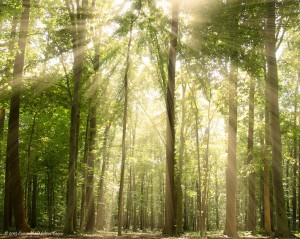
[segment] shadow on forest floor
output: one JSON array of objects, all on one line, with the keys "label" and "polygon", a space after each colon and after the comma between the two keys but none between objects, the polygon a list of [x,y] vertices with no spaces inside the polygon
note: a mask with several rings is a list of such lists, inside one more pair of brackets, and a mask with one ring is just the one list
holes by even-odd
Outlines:
[{"label": "shadow on forest floor", "polygon": [[[35,232],[26,233],[18,232],[7,232],[3,234],[0,234],[0,238],[12,238],[31,239],[44,238],[42,239],[53,238],[62,238],[66,239],[70,238],[97,239],[160,239],[167,238],[172,239],[170,238],[176,239],[174,238],[181,239],[199,239],[202,237],[195,235],[191,235],[185,234],[181,236],[177,237],[168,237],[164,236],[161,232],[152,232],[144,233],[140,232],[132,233],[134,232],[125,233],[121,236],[117,236],[117,232],[113,232],[101,231],[91,234],[87,234],[81,233],[76,234],[67,236],[63,235],[63,233],[59,232],[47,232],[45,231],[41,232],[35,231]],[[260,235],[256,236],[252,236],[246,235],[248,236],[243,236],[237,237],[243,239],[267,239],[271,237],[265,237]],[[212,236],[207,236],[202,238],[209,239],[230,239],[229,237],[222,235],[214,235]],[[295,236],[292,238],[300,238],[300,237]]]}]

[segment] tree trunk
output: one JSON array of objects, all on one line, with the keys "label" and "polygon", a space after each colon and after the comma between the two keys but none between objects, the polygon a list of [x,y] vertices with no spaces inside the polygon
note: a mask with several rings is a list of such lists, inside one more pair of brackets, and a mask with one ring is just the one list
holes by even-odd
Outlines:
[{"label": "tree trunk", "polygon": [[293,185],[292,204],[292,212],[293,210],[292,219],[292,230],[296,232],[297,226],[297,177],[297,169],[298,171],[297,164],[297,159],[298,153],[299,155],[298,148],[299,140],[297,134],[297,121],[299,113],[298,110],[298,101],[299,93],[298,93],[300,82],[300,74],[299,72],[297,82],[294,93],[295,94],[294,99],[294,120],[293,125],[294,123],[293,136],[293,153],[292,157],[296,160],[293,164]]},{"label": "tree trunk", "polygon": [[24,201],[25,209],[25,216],[28,220],[29,211],[28,213],[28,205],[31,205],[27,202],[29,202],[29,188],[30,184],[29,184],[31,176],[31,147],[33,139],[33,137],[35,130],[35,125],[37,114],[37,112],[34,114],[33,121],[31,129],[30,137],[27,150],[27,172],[25,184],[25,203]]},{"label": "tree trunk", "polygon": [[144,189],[145,174],[142,174],[141,182],[141,186],[140,201],[140,229],[142,232],[145,228],[145,202],[146,204]]},{"label": "tree trunk", "polygon": [[92,232],[94,231],[95,223],[95,215],[94,194],[94,163],[96,156],[96,130],[97,132],[96,125],[96,107],[92,106],[90,110],[90,123],[89,148],[88,152],[87,165],[87,175],[86,196],[86,224],[85,231],[88,232]]},{"label": "tree trunk", "polygon": [[125,97],[124,101],[123,118],[123,123],[122,144],[122,154],[121,165],[120,184],[118,202],[118,236],[122,236],[123,215],[123,195],[124,181],[125,171],[126,149],[126,138],[127,120],[128,98],[128,77],[130,62],[130,54],[132,38],[132,34],[134,19],[131,19],[129,37],[126,60],[126,66],[124,78],[124,91]]},{"label": "tree trunk", "polygon": [[267,74],[270,90],[267,95],[270,106],[270,122],[272,142],[272,173],[274,194],[276,214],[276,235],[280,237],[286,237],[290,235],[287,218],[286,211],[286,207],[283,188],[282,175],[282,149],[280,127],[279,115],[278,94],[278,78],[276,58],[276,44],[275,33],[276,29],[275,22],[275,5],[276,3],[272,0],[266,0],[267,8],[267,17],[266,34],[265,45],[267,68]]},{"label": "tree trunk", "polygon": [[5,110],[6,109],[2,108],[0,110],[0,164],[2,160],[2,148],[3,138],[4,134],[3,136],[4,131],[5,115]]},{"label": "tree trunk", "polygon": [[81,187],[82,189],[81,199],[80,218],[80,231],[82,231],[85,224],[85,214],[86,196],[86,189],[87,171],[87,166],[86,168],[87,162],[88,152],[89,144],[88,140],[89,132],[89,128],[90,118],[89,113],[86,120],[85,135],[85,143],[84,147],[83,164],[84,166],[82,174],[83,180]]},{"label": "tree trunk", "polygon": [[236,160],[237,138],[237,88],[238,66],[237,68],[238,60],[238,50],[236,46],[239,43],[236,43],[236,36],[235,32],[238,27],[238,23],[239,19],[238,15],[239,5],[239,1],[231,0],[226,3],[230,7],[230,12],[235,12],[233,16],[230,18],[229,27],[232,29],[229,29],[229,40],[235,43],[234,45],[229,48],[229,54],[230,66],[228,92],[229,92],[228,99],[229,106],[228,119],[228,151],[226,170],[226,212],[225,227],[224,234],[230,237],[237,237],[237,216],[236,212],[237,176]]},{"label": "tree trunk", "polygon": [[[35,172],[32,176],[32,195],[31,216],[31,224],[30,224],[32,228],[36,228],[37,224],[37,203],[38,185],[38,178],[36,173]],[[36,159],[37,161],[37,158]]]},{"label": "tree trunk", "polygon": [[206,230],[207,210],[208,206],[207,199],[208,187],[209,179],[208,181],[209,167],[209,155],[210,135],[210,130],[212,117],[211,114],[211,90],[209,93],[209,97],[208,101],[209,101],[207,117],[208,121],[208,125],[205,134],[206,141],[205,156],[205,162],[203,170],[204,172],[203,192],[201,201],[202,205],[201,207],[202,209],[201,222],[200,220],[202,231],[200,232],[201,236],[202,236],[206,234]]},{"label": "tree trunk", "polygon": [[48,169],[50,170],[47,173],[47,199],[48,223],[48,229],[51,233],[52,230],[53,224],[53,196],[52,198],[53,194],[52,190],[53,188],[53,174],[52,169]]},{"label": "tree trunk", "polygon": [[254,102],[255,84],[255,80],[251,76],[250,81],[249,103],[248,136],[248,146],[247,155],[248,153],[247,163],[250,168],[250,173],[248,177],[248,198],[247,203],[248,201],[247,212],[247,219],[246,230],[255,233],[256,222],[255,221],[256,216],[255,213],[256,209],[255,196],[255,177],[253,157],[253,149],[254,127]]},{"label": "tree trunk", "polygon": [[101,173],[99,183],[98,191],[97,210],[97,215],[96,228],[99,230],[104,230],[105,220],[105,204],[104,197],[105,193],[104,188],[104,184],[105,174],[107,166],[108,160],[108,152],[107,154],[108,143],[107,145],[109,131],[111,126],[111,122],[109,122],[105,128],[104,133],[103,147],[102,154],[103,161],[102,164]]},{"label": "tree trunk", "polygon": [[133,167],[132,176],[132,189],[134,193],[133,196],[133,232],[137,232],[138,227],[137,216],[137,203],[136,186],[136,181],[135,170]]},{"label": "tree trunk", "polygon": [[165,216],[165,224],[164,233],[167,235],[175,235],[176,216],[175,185],[174,181],[175,177],[175,116],[175,82],[176,60],[176,52],[178,33],[178,25],[179,11],[178,0],[173,0],[172,5],[172,16],[171,37],[168,62],[168,73],[167,94],[166,99],[167,117],[166,140],[166,192],[165,209],[166,207]]},{"label": "tree trunk", "polygon": [[[70,134],[69,165],[68,170],[67,193],[67,202],[65,222],[64,229],[64,234],[74,234],[76,218],[76,162],[78,146],[78,139],[79,131],[78,133],[79,119],[79,105],[80,101],[79,97],[80,93],[80,88],[82,77],[82,71],[84,58],[85,48],[86,48],[84,39],[85,37],[84,35],[86,26],[85,22],[87,15],[88,0],[82,0],[82,6],[77,6],[77,13],[72,12],[72,7],[67,3],[67,7],[71,21],[72,25],[72,37],[73,51],[74,61],[73,65],[74,83],[73,96],[71,110],[71,119]],[[75,18],[75,14],[82,16],[79,19]]]},{"label": "tree trunk", "polygon": [[197,104],[197,101],[194,93],[192,91],[193,96],[193,100],[195,107],[195,124],[196,142],[197,162],[198,179],[197,188],[197,223],[198,227],[197,230],[199,230],[201,236],[202,234],[203,236],[203,228],[201,223],[202,219],[202,182],[201,163],[200,154],[199,135],[199,112]]},{"label": "tree trunk", "polygon": [[216,172],[215,176],[216,174],[215,183],[215,203],[216,207],[215,208],[216,224],[216,229],[219,229],[220,225],[220,221],[219,208],[219,184],[218,175],[218,171],[216,168]]},{"label": "tree trunk", "polygon": [[10,109],[8,125],[7,154],[6,160],[5,193],[4,220],[4,231],[9,230],[10,212],[10,207],[13,207],[16,229],[18,231],[31,231],[26,220],[23,204],[22,186],[21,184],[19,160],[19,127],[20,105],[20,88],[23,78],[23,72],[25,57],[25,53],[29,22],[30,10],[30,0],[22,0],[23,11],[21,17],[21,21],[18,45],[18,50],[15,57],[13,73],[12,88],[12,94],[10,104]]},{"label": "tree trunk", "polygon": [[184,133],[185,131],[186,110],[185,107],[185,100],[186,84],[182,83],[182,94],[181,107],[182,115],[181,120],[180,139],[179,154],[179,158],[176,170],[177,171],[175,175],[178,175],[175,177],[176,181],[176,204],[177,202],[176,209],[177,209],[176,216],[176,234],[182,234],[183,232],[183,225],[182,221],[183,215],[183,205],[182,182],[182,170],[184,157],[185,137]]},{"label": "tree trunk", "polygon": [[236,155],[237,127],[237,66],[236,68],[237,60],[237,52],[233,50],[231,57],[231,61],[229,83],[229,111],[228,134],[228,154],[226,172],[226,218],[224,234],[230,237],[237,237],[236,209],[236,201],[237,179],[236,159]]}]

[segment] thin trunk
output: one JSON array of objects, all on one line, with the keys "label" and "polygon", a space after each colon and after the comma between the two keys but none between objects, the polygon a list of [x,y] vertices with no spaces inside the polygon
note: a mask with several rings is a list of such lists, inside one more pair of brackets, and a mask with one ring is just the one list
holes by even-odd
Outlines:
[{"label": "thin trunk", "polygon": [[89,119],[89,114],[88,114],[86,122],[85,137],[85,144],[84,149],[83,164],[84,166],[82,174],[83,180],[83,182],[81,186],[82,190],[81,199],[80,218],[80,231],[82,231],[85,223],[85,217],[86,191],[86,185],[87,171],[86,164],[87,166],[88,149],[89,145],[88,147],[89,124],[90,120]]},{"label": "thin trunk", "polygon": [[[35,172],[32,176],[32,195],[31,216],[31,222],[30,226],[33,228],[36,228],[37,224],[37,203],[38,185],[38,178],[36,173]],[[36,159],[37,161],[37,158]]]},{"label": "thin trunk", "polygon": [[[72,27],[72,37],[73,51],[74,61],[73,65],[74,83],[73,96],[71,110],[71,117],[70,136],[69,143],[70,141],[69,158],[68,174],[67,189],[67,202],[65,222],[64,229],[64,234],[74,234],[76,223],[76,162],[78,146],[78,139],[79,131],[78,133],[79,119],[79,108],[80,98],[79,100],[81,82],[83,75],[83,65],[85,49],[86,48],[84,39],[85,37],[84,35],[86,27],[86,23],[85,22],[87,15],[88,0],[82,0],[82,6],[77,5],[77,13],[73,12],[73,6],[70,6],[68,1],[66,1],[66,6],[68,10],[71,21]],[[75,14],[80,16],[80,19],[75,18]]]},{"label": "thin trunk", "polygon": [[296,160],[293,164],[293,186],[292,205],[292,212],[293,210],[292,219],[292,227],[293,231],[296,231],[297,227],[296,223],[297,221],[297,169],[298,171],[297,164],[297,159],[299,152],[298,153],[298,148],[299,140],[297,134],[297,127],[298,109],[298,100],[299,95],[298,90],[299,92],[300,78],[300,74],[299,72],[297,82],[294,93],[295,94],[294,99],[294,120],[293,125],[294,123],[293,136],[293,142],[294,140],[293,147],[293,153],[292,157]]},{"label": "thin trunk", "polygon": [[48,219],[48,229],[51,233],[52,229],[53,209],[53,200],[52,196],[53,180],[52,182],[53,174],[51,168],[47,173],[47,197]]},{"label": "thin trunk", "polygon": [[126,212],[125,229],[128,230],[130,229],[131,221],[132,203],[132,166],[130,166],[129,174],[128,179],[128,186],[127,195]]},{"label": "thin trunk", "polygon": [[21,21],[18,45],[18,50],[15,57],[13,73],[12,88],[12,94],[10,104],[10,109],[8,125],[7,152],[6,162],[5,191],[4,221],[4,230],[9,230],[10,212],[11,205],[13,207],[16,229],[18,231],[31,231],[27,223],[24,210],[23,203],[22,187],[21,182],[19,160],[19,127],[20,105],[20,88],[23,78],[23,73],[25,58],[25,53],[29,22],[30,10],[30,0],[22,0],[23,11],[21,17]]},{"label": "thin trunk", "polygon": [[267,8],[267,17],[266,34],[265,45],[267,68],[267,73],[268,81],[270,89],[267,96],[269,100],[270,108],[270,120],[272,143],[272,173],[274,196],[275,201],[276,223],[276,235],[282,237],[286,237],[290,235],[287,218],[286,211],[286,207],[283,188],[282,175],[282,147],[280,129],[279,113],[278,96],[278,76],[276,58],[276,44],[275,33],[276,29],[275,20],[275,7],[276,3],[272,0],[266,0]]},{"label": "thin trunk", "polygon": [[144,188],[145,174],[142,175],[141,184],[141,190],[140,199],[141,197],[140,204],[140,230],[142,230],[142,232],[145,228],[145,200],[146,202],[145,197]]},{"label": "thin trunk", "polygon": [[133,196],[133,232],[137,232],[138,227],[137,223],[138,225],[137,218],[137,200],[136,189],[135,170],[133,167],[132,178],[132,189],[134,193]]},{"label": "thin trunk", "polygon": [[154,210],[154,192],[153,187],[154,189],[153,182],[153,176],[151,173],[150,184],[150,197],[151,195],[150,203],[151,207],[150,216],[151,217],[150,224],[151,231],[153,231],[155,226],[154,223],[155,223],[154,218],[155,215]]},{"label": "thin trunk", "polygon": [[165,209],[166,207],[165,216],[165,224],[164,233],[167,235],[174,235],[176,230],[175,231],[176,219],[176,203],[175,196],[176,198],[175,185],[175,170],[176,166],[175,159],[175,97],[175,82],[176,60],[176,53],[178,34],[178,30],[179,6],[178,0],[173,0],[172,5],[171,39],[170,44],[169,54],[168,61],[168,76],[167,91],[166,100],[167,116],[166,139],[166,192]]},{"label": "thin trunk", "polygon": [[215,183],[215,202],[216,208],[215,206],[216,225],[216,229],[219,229],[220,225],[220,221],[219,208],[219,184],[218,175],[218,171],[216,168],[216,172],[215,176],[216,174]]},{"label": "thin trunk", "polygon": [[88,232],[92,232],[94,231],[95,223],[95,215],[94,194],[94,164],[96,156],[96,151],[95,153],[96,147],[96,107],[92,106],[90,110],[90,120],[89,124],[90,124],[89,146],[87,162],[87,175],[86,196],[86,224],[85,231]]},{"label": "thin trunk", "polygon": [[134,19],[131,19],[130,27],[129,38],[127,49],[127,53],[125,66],[126,66],[124,78],[124,91],[125,97],[124,101],[123,118],[123,122],[122,143],[122,156],[121,163],[120,184],[119,191],[118,204],[118,236],[122,236],[123,215],[123,197],[124,179],[125,171],[126,149],[126,140],[127,120],[128,98],[128,76],[130,64],[130,54],[132,39],[132,34]]},{"label": "thin trunk", "polygon": [[201,231],[200,232],[200,235],[203,235],[203,229],[201,221],[202,221],[202,180],[201,182],[202,177],[200,153],[199,136],[199,111],[197,105],[196,99],[194,93],[193,94],[193,99],[195,107],[195,118],[196,116],[195,123],[196,143],[197,160],[198,184],[196,184],[197,186],[197,216],[198,226],[197,230]]},{"label": "thin trunk", "polygon": [[256,209],[255,196],[255,174],[254,170],[253,153],[253,148],[254,126],[254,102],[255,84],[255,80],[251,76],[250,81],[249,103],[248,136],[248,146],[247,155],[248,153],[247,163],[250,168],[250,173],[248,177],[248,198],[247,203],[248,201],[247,214],[247,219],[246,230],[250,231],[254,233],[255,233],[255,228],[256,224],[255,220],[256,216],[255,213]]},{"label": "thin trunk", "polygon": [[5,110],[6,109],[2,108],[0,110],[0,165],[2,162],[2,149],[3,141],[4,131],[5,115]]},{"label": "thin trunk", "polygon": [[105,220],[105,206],[104,195],[105,197],[104,183],[105,175],[108,162],[108,154],[107,150],[108,146],[108,137],[111,125],[110,121],[106,126],[104,131],[103,150],[102,156],[103,160],[101,169],[101,173],[99,182],[98,191],[97,212],[97,221],[96,228],[99,230],[104,230]]},{"label": "thin trunk", "polygon": [[202,212],[202,214],[200,224],[201,222],[202,234],[204,234],[200,236],[202,236],[206,234],[206,230],[207,210],[207,205],[208,207],[207,200],[208,186],[209,180],[208,182],[209,166],[209,154],[210,134],[210,130],[212,117],[211,114],[211,92],[210,90],[209,97],[208,114],[207,119],[208,117],[208,125],[205,134],[206,139],[205,158],[205,162],[203,172],[204,170],[204,177],[203,188],[202,201],[201,199],[202,206],[201,206],[203,214]]},{"label": "thin trunk", "polygon": [[176,222],[177,222],[176,227],[176,234],[182,234],[183,232],[183,225],[182,221],[183,215],[183,206],[182,183],[182,170],[184,157],[185,143],[185,134],[184,136],[186,116],[185,102],[186,84],[182,84],[182,93],[181,108],[182,114],[181,123],[180,136],[179,157],[178,163],[176,171],[177,171],[175,175],[176,175],[175,179],[177,179],[176,182],[176,199],[177,203]]},{"label": "thin trunk", "polygon": [[34,115],[31,130],[28,146],[27,151],[27,171],[25,185],[25,203],[24,201],[25,209],[25,215],[28,220],[29,211],[28,213],[29,191],[29,183],[31,176],[31,149],[33,138],[33,137],[35,130],[35,126],[37,114],[37,111]]}]

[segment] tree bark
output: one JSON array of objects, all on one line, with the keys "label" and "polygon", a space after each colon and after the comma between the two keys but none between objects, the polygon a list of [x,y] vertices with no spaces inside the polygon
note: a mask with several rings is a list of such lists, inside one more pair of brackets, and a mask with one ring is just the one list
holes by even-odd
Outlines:
[{"label": "tree bark", "polygon": [[176,231],[175,227],[176,223],[176,219],[175,182],[174,183],[175,175],[175,167],[176,169],[175,160],[175,99],[175,82],[176,60],[176,52],[178,33],[178,19],[179,17],[178,0],[173,0],[172,5],[172,14],[171,37],[169,53],[168,66],[168,74],[167,93],[166,100],[167,116],[166,139],[166,192],[165,209],[166,207],[165,216],[165,224],[164,233],[167,235],[174,235]]},{"label": "tree bark", "polygon": [[96,128],[96,107],[92,106],[90,110],[90,119],[89,126],[90,124],[89,146],[87,162],[87,173],[86,194],[86,224],[85,231],[88,232],[93,232],[95,228],[95,215],[94,194],[94,163],[96,156],[96,133],[97,129]]},{"label": "tree bark", "polygon": [[10,204],[13,208],[16,228],[17,231],[31,231],[27,223],[24,210],[23,203],[22,187],[21,182],[19,160],[19,128],[20,106],[20,94],[21,96],[20,88],[23,78],[23,72],[25,60],[25,54],[29,23],[30,13],[30,0],[23,0],[22,3],[23,11],[21,17],[21,21],[18,45],[18,50],[15,57],[13,73],[12,88],[12,94],[10,104],[10,109],[8,125],[7,154],[6,160],[5,193],[4,220],[4,230],[9,230],[10,212]]},{"label": "tree bark", "polygon": [[270,122],[272,142],[272,172],[274,195],[275,202],[276,220],[276,228],[275,235],[281,237],[287,237],[290,235],[287,218],[286,211],[286,207],[283,188],[282,175],[282,149],[280,127],[279,115],[278,94],[278,77],[276,57],[276,44],[275,33],[276,29],[275,20],[275,1],[271,0],[266,0],[267,10],[267,20],[266,31],[265,48],[267,67],[267,76],[270,89],[267,96],[270,106]]},{"label": "tree bark", "polygon": [[231,61],[229,81],[229,111],[228,134],[228,154],[226,170],[226,218],[224,234],[230,237],[237,237],[236,209],[236,200],[237,180],[236,157],[236,152],[237,130],[237,65],[236,67],[237,59],[237,52],[233,50],[231,57]]},{"label": "tree bark", "polygon": [[89,133],[90,118],[89,113],[86,120],[85,135],[85,143],[84,147],[83,164],[84,166],[82,174],[83,180],[81,187],[82,191],[81,198],[80,219],[80,230],[82,231],[85,224],[85,214],[86,196],[86,189],[87,167],[86,169],[88,153],[89,145],[88,147],[89,143],[88,139]]},{"label": "tree bark", "polygon": [[[82,77],[82,71],[84,58],[85,48],[86,48],[84,39],[86,39],[84,35],[86,27],[86,23],[85,23],[87,15],[88,0],[82,0],[82,6],[77,5],[76,11],[78,12],[73,12],[73,6],[70,6],[68,1],[66,1],[66,6],[68,10],[71,21],[73,53],[74,61],[73,65],[74,83],[73,96],[71,108],[71,118],[70,135],[69,144],[70,142],[69,157],[68,177],[67,186],[67,202],[65,222],[64,229],[64,234],[74,234],[75,228],[74,228],[76,220],[76,164],[78,145],[78,139],[79,131],[78,133],[79,117],[79,105],[80,101],[79,97],[80,93],[80,88]],[[80,16],[80,18],[75,18],[75,15]]]},{"label": "tree bark", "polygon": [[[229,50],[230,51],[229,56],[230,63],[229,82],[228,90],[229,92],[228,98],[229,102],[228,123],[228,152],[226,170],[226,212],[225,227],[224,234],[230,237],[237,237],[237,223],[236,221],[237,217],[236,213],[237,175],[236,161],[237,135],[237,85],[238,69],[237,65],[238,61],[238,50],[235,44],[232,48],[232,45]],[[235,11],[235,16],[231,17],[229,24],[230,29],[229,36],[230,41],[235,42],[237,37],[235,31],[238,27],[238,23],[239,19],[237,13],[239,1],[231,0],[227,2],[227,3],[230,8],[231,12]]]},{"label": "tree bark", "polygon": [[297,82],[294,93],[295,94],[294,99],[294,117],[293,121],[294,126],[293,133],[293,153],[292,157],[296,160],[293,164],[293,183],[292,208],[293,213],[292,216],[292,227],[293,231],[296,231],[297,227],[297,169],[298,171],[297,162],[297,157],[299,153],[298,150],[299,139],[297,135],[297,120],[299,116],[298,107],[298,100],[299,95],[298,91],[300,83],[300,73],[296,76],[298,77]]},{"label": "tree bark", "polygon": [[35,172],[32,176],[32,195],[31,216],[31,224],[30,224],[32,228],[36,228],[37,224],[37,203],[38,185],[38,178],[36,173]]},{"label": "tree bark", "polygon": [[108,143],[107,145],[109,131],[111,126],[111,122],[109,122],[106,126],[104,132],[103,148],[102,153],[103,162],[102,163],[101,172],[98,189],[99,194],[98,192],[97,211],[97,215],[96,228],[99,230],[104,230],[105,220],[105,206],[104,195],[105,197],[104,184],[105,174],[108,162],[108,152],[107,154]]},{"label": "tree bark", "polygon": [[180,139],[179,154],[179,158],[177,166],[176,173],[177,176],[175,177],[176,181],[176,199],[177,203],[176,208],[177,209],[176,216],[176,234],[180,234],[179,235],[183,233],[183,224],[182,220],[183,216],[183,203],[182,182],[182,171],[184,156],[185,140],[185,136],[184,134],[185,130],[186,110],[185,106],[185,102],[186,84],[182,82],[182,94],[181,107],[182,115],[181,120]]},{"label": "tree bark", "polygon": [[250,81],[249,99],[249,103],[248,136],[248,147],[247,152],[248,156],[247,159],[247,163],[250,168],[250,173],[248,177],[248,198],[247,203],[248,201],[247,212],[247,217],[246,230],[255,233],[256,222],[255,221],[256,216],[255,213],[256,209],[255,194],[255,174],[254,170],[253,153],[253,149],[254,127],[254,102],[255,84],[255,80],[251,76]]},{"label": "tree bark", "polygon": [[[5,119],[5,110],[6,109],[2,108],[0,110],[0,144],[2,144],[3,138],[4,127]],[[1,147],[0,150],[0,157],[2,156],[1,151]]]},{"label": "tree bark", "polygon": [[37,111],[34,115],[31,130],[30,137],[27,150],[27,172],[25,184],[25,203],[24,201],[25,209],[25,216],[28,220],[29,211],[28,213],[28,206],[31,205],[27,202],[29,202],[29,188],[30,184],[29,184],[31,176],[31,147],[35,130],[35,126],[37,114]]},{"label": "tree bark", "polygon": [[207,196],[209,179],[208,181],[209,167],[209,155],[210,135],[210,130],[212,117],[211,114],[211,89],[209,93],[209,97],[208,102],[209,100],[208,111],[207,115],[208,123],[207,128],[205,134],[206,141],[205,156],[205,161],[203,172],[204,170],[204,177],[203,188],[202,201],[201,199],[202,207],[201,205],[202,210],[201,221],[200,220],[202,231],[202,235],[200,232],[201,236],[206,235],[206,231],[207,223],[206,224],[208,212],[207,211],[208,207]]},{"label": "tree bark", "polygon": [[122,153],[121,166],[120,185],[119,189],[118,206],[118,236],[122,236],[123,215],[123,199],[124,177],[125,171],[126,149],[126,139],[127,119],[128,97],[128,77],[130,62],[130,54],[132,39],[132,34],[134,19],[131,19],[129,37],[126,60],[125,66],[126,66],[124,78],[124,91],[125,97],[124,101],[123,118],[123,123],[122,144]]}]

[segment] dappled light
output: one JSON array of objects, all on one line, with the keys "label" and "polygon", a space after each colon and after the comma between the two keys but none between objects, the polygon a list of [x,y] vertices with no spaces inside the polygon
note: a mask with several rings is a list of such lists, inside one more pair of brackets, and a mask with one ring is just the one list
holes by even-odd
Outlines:
[{"label": "dappled light", "polygon": [[299,1],[245,0],[55,0],[40,1],[34,0],[1,0],[0,5],[0,187],[0,228],[4,233],[0,237],[45,238],[59,237],[86,238],[192,238],[288,238],[297,236],[300,229],[300,185],[299,132],[300,126]]}]

